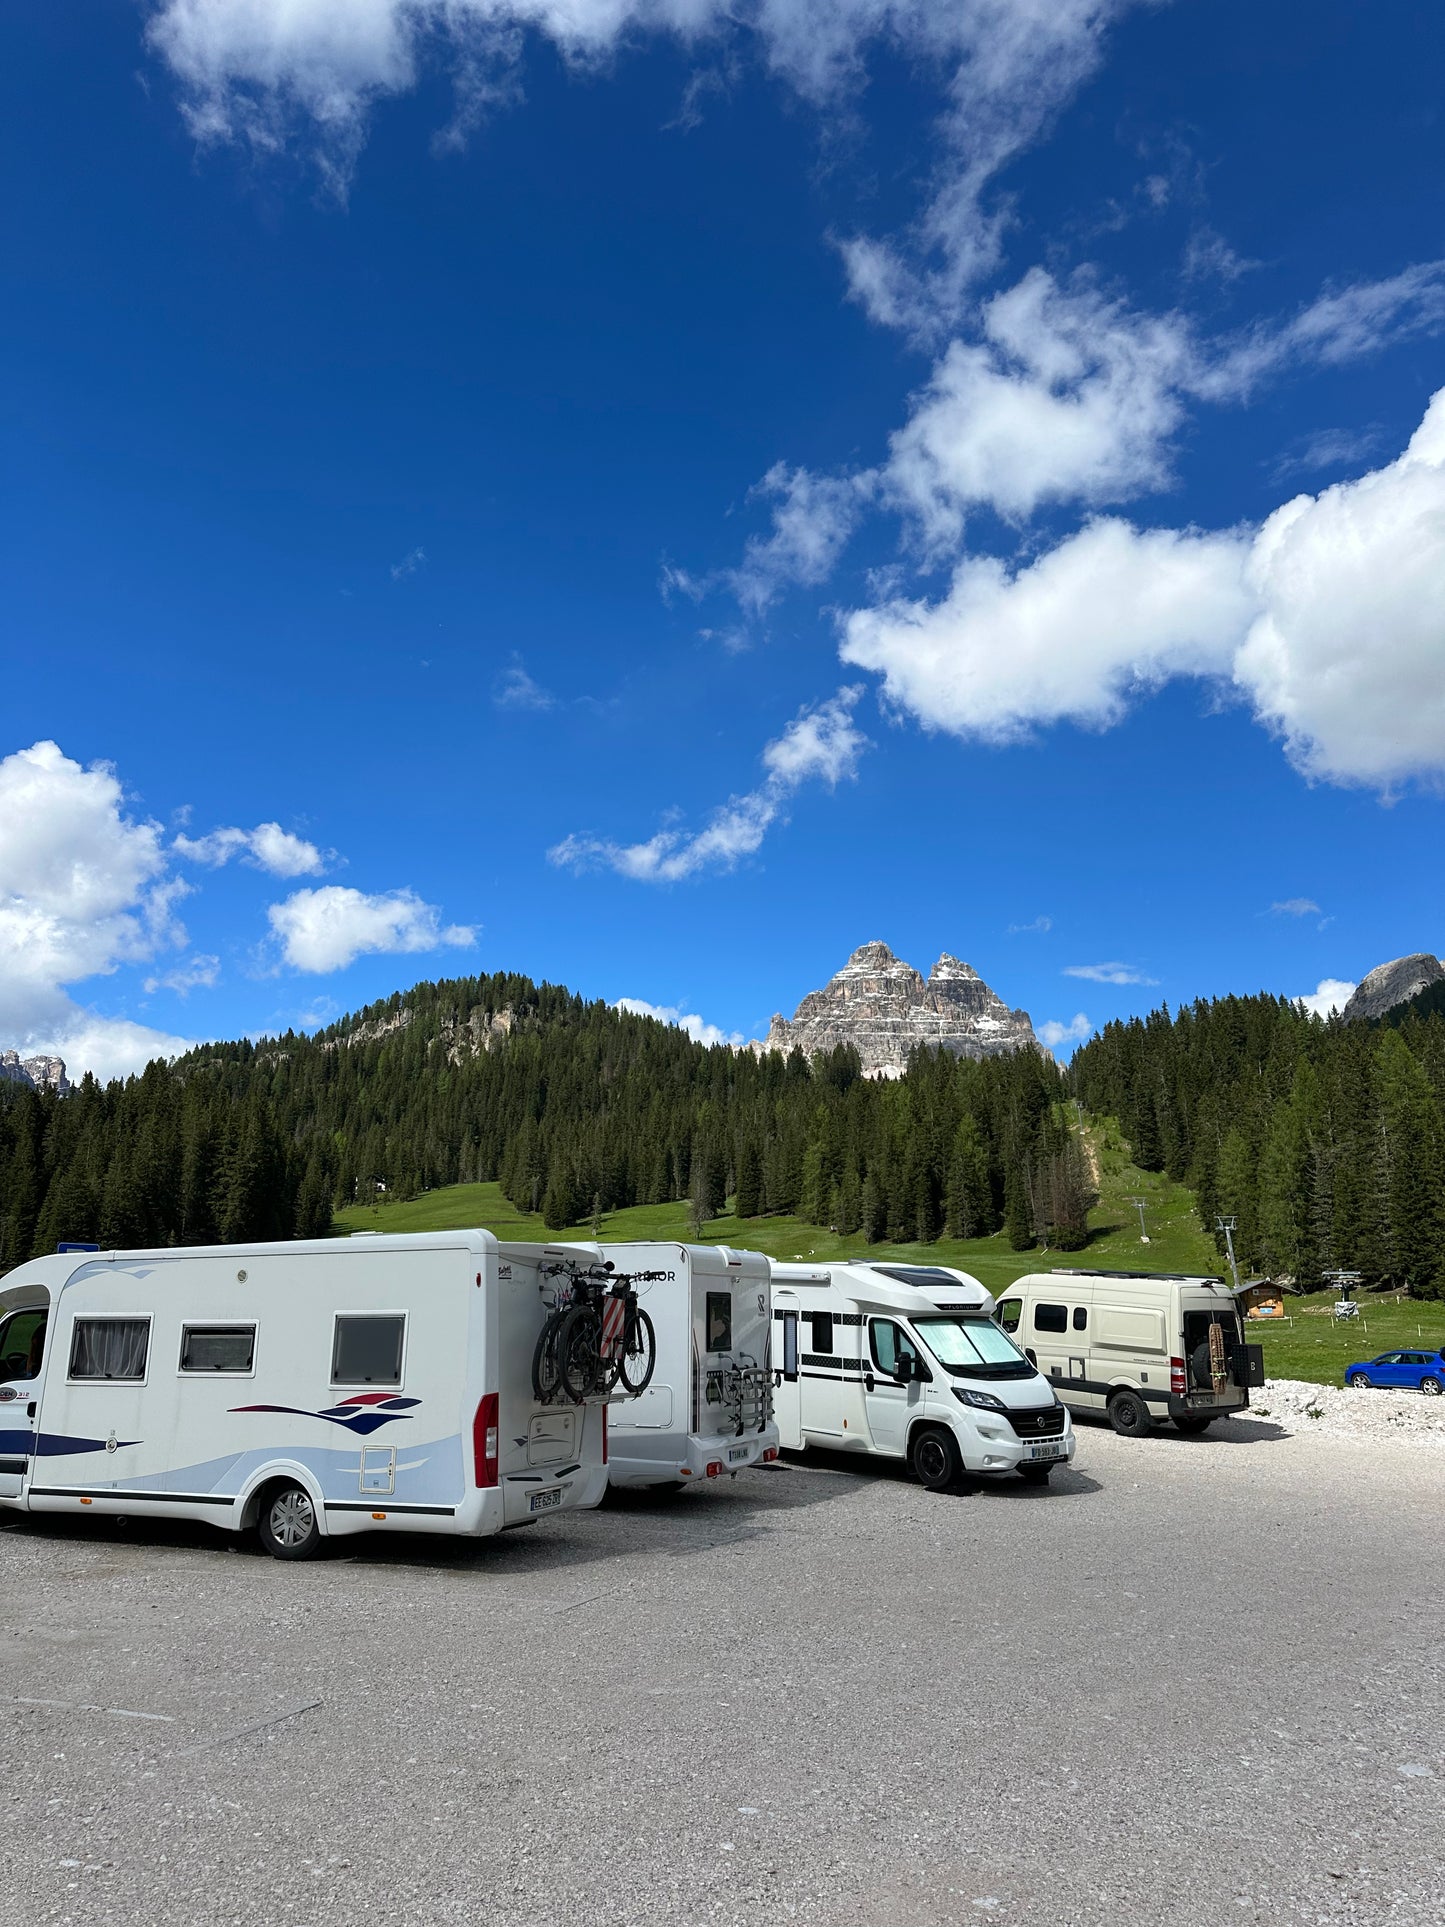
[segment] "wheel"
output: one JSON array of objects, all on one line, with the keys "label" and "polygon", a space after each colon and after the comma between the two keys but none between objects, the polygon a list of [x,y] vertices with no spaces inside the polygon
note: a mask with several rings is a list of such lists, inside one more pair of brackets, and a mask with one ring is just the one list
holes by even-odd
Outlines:
[{"label": "wheel", "polygon": [[1350,1387],[1356,1389],[1367,1389],[1371,1387],[1371,1381],[1365,1372],[1353,1372],[1348,1377],[1347,1382]]},{"label": "wheel", "polygon": [[1106,1414],[1115,1432],[1123,1436],[1142,1436],[1151,1429],[1152,1421],[1146,1404],[1138,1394],[1127,1390],[1116,1393],[1109,1401]]},{"label": "wheel", "polygon": [[909,1465],[914,1477],[929,1491],[943,1491],[955,1484],[963,1469],[957,1445],[951,1434],[937,1427],[925,1427],[915,1433],[909,1447]]},{"label": "wheel", "polygon": [[263,1549],[276,1558],[293,1560],[311,1557],[320,1549],[321,1534],[313,1503],[308,1493],[300,1486],[288,1484],[274,1488],[264,1501],[258,1520],[258,1536]]},{"label": "wheel", "polygon": [[562,1388],[569,1399],[580,1403],[595,1391],[603,1374],[601,1351],[601,1318],[591,1305],[583,1304],[572,1307],[565,1315],[558,1332],[554,1350]]},{"label": "wheel", "polygon": [[533,1357],[532,1376],[535,1395],[539,1402],[547,1403],[556,1395],[560,1382],[557,1354],[557,1338],[565,1313],[554,1311],[546,1319],[539,1335]]},{"label": "wheel", "polygon": [[647,1312],[639,1307],[629,1323],[618,1368],[618,1380],[624,1389],[633,1396],[640,1395],[650,1382],[656,1363],[655,1335],[653,1325]]},{"label": "wheel", "polygon": [[1429,1396],[1440,1396],[1442,1392],[1442,1383],[1439,1378],[1427,1377],[1421,1380],[1420,1391]]},{"label": "wheel", "polygon": [[1212,1421],[1211,1417],[1193,1415],[1175,1416],[1173,1423],[1178,1431],[1188,1436],[1196,1436],[1204,1433]]},{"label": "wheel", "polygon": [[1024,1482],[1040,1488],[1048,1484],[1053,1467],[1051,1463],[1029,1463],[1018,1466],[1019,1473]]}]

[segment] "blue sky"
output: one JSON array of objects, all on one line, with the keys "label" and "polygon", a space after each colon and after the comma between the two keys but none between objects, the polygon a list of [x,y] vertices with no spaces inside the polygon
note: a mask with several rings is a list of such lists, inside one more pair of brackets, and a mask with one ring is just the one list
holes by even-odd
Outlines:
[{"label": "blue sky", "polygon": [[1113,1016],[1233,990],[1313,994],[1407,950],[1437,950],[1445,730],[1445,400],[1445,156],[1438,97],[1445,24],[1415,5],[1213,0],[743,0],[101,0],[89,7],[0,9],[3,530],[0,534],[0,1042],[115,1073],[188,1041],[321,1022],[424,977],[509,968],[751,1037],[875,936],[924,969],[944,949],[967,958],[1058,1045]]}]

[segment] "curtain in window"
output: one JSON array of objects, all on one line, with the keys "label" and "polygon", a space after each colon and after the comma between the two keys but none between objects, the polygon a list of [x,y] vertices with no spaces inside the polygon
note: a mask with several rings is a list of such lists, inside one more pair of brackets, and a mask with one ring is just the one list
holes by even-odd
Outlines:
[{"label": "curtain in window", "polygon": [[85,1319],[76,1321],[70,1377],[136,1380],[144,1378],[149,1324],[142,1319]]}]

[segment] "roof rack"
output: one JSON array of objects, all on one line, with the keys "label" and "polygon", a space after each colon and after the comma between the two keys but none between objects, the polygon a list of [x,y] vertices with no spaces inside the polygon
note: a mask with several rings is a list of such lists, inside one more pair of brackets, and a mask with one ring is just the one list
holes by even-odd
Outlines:
[{"label": "roof rack", "polygon": [[1222,1283],[1222,1278],[1216,1274],[1193,1274],[1158,1271],[1143,1271],[1072,1267],[1057,1267],[1049,1275],[1055,1275],[1123,1279]]}]

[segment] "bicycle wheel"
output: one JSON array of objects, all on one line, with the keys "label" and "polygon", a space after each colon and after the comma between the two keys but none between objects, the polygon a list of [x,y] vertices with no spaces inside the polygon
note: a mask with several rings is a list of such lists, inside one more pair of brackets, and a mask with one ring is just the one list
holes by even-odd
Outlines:
[{"label": "bicycle wheel", "polygon": [[557,1341],[561,1325],[566,1314],[561,1311],[553,1311],[548,1316],[539,1334],[533,1358],[532,1375],[535,1397],[542,1403],[548,1402],[555,1396],[561,1381],[558,1360]]},{"label": "bicycle wheel", "polygon": [[655,1335],[653,1325],[647,1312],[639,1306],[629,1321],[620,1358],[618,1377],[625,1390],[633,1396],[640,1395],[650,1382],[656,1363]]},{"label": "bicycle wheel", "polygon": [[563,1391],[575,1402],[581,1402],[594,1392],[602,1375],[603,1365],[600,1352],[601,1322],[599,1315],[591,1305],[573,1306],[564,1317],[556,1342],[555,1353]]}]

